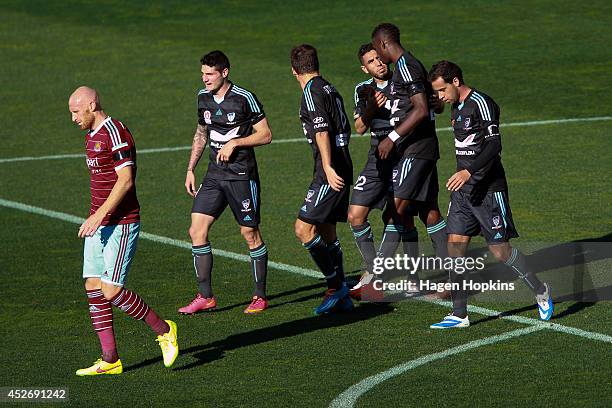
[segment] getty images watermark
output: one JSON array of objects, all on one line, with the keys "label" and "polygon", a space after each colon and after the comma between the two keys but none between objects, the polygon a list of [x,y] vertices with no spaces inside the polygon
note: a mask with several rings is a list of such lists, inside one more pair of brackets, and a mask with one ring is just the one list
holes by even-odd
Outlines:
[{"label": "getty images watermark", "polygon": [[[499,280],[478,281],[469,279],[457,279],[453,282],[425,279],[409,279],[389,280],[397,276],[394,272],[400,272],[401,276],[414,275],[419,271],[451,271],[459,275],[475,272],[482,272],[485,268],[485,256],[479,257],[445,257],[427,256],[413,257],[398,254],[394,257],[383,258],[379,257],[374,260],[373,272],[375,276],[372,282],[373,288],[378,291],[434,292],[443,292],[449,290],[463,290],[479,292],[494,291],[515,291],[514,282],[503,282]],[[387,272],[388,276],[382,276]]]}]

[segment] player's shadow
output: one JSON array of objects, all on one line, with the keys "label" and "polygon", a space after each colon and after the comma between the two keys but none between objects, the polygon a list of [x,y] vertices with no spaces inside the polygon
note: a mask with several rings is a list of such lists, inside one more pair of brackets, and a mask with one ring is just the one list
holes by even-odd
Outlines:
[{"label": "player's shadow", "polygon": [[[224,358],[226,352],[250,346],[309,333],[334,327],[348,326],[354,323],[361,322],[392,312],[394,308],[390,305],[363,304],[350,312],[318,316],[312,316],[282,323],[275,326],[262,328],[229,336],[225,339],[206,344],[191,347],[181,350],[181,356],[189,356],[196,359],[196,361],[173,369],[177,371],[188,370],[219,359]],[[125,368],[128,371],[159,363],[162,358],[153,358]]]},{"label": "player's shadow", "polygon": [[[601,245],[612,241],[612,233],[600,237],[573,241],[541,249],[526,257],[528,266],[532,272],[536,274],[546,271],[573,266],[572,281],[565,290],[570,292],[561,296],[555,296],[555,287],[552,288],[555,303],[557,308],[564,302],[575,302],[563,311],[554,315],[551,319],[561,319],[591,307],[601,300],[612,300],[612,285],[595,287],[586,265],[591,262],[612,258],[612,245]],[[491,279],[507,282],[519,279],[502,264],[497,264],[488,269],[479,279],[485,281]],[[537,317],[537,305],[534,303],[530,305],[503,312],[501,315],[488,317],[472,322],[473,325],[496,319],[501,316],[506,316],[533,310]]]},{"label": "player's shadow", "polygon": [[[317,283],[269,295],[267,298],[270,303],[269,309],[278,307],[283,305],[302,302],[323,296],[320,291],[318,291],[312,294],[295,299],[288,300],[283,302],[278,302],[278,300],[289,296],[317,289],[320,289],[324,287],[324,281],[322,278],[321,281]],[[214,313],[226,311],[238,308],[243,308],[249,305],[250,302],[246,301],[240,303],[236,303],[213,309],[215,310],[207,313]]]}]

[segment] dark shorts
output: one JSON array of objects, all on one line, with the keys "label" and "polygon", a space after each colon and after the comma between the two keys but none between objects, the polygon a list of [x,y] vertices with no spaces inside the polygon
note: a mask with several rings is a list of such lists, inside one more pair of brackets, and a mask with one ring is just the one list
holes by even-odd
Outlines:
[{"label": "dark shorts", "polygon": [[514,225],[511,210],[509,204],[507,191],[495,192],[488,192],[476,200],[470,193],[459,191],[452,192],[447,217],[447,233],[468,236],[483,235],[488,244],[495,244],[507,242],[512,238],[518,237],[519,235]]},{"label": "dark shorts", "polygon": [[349,203],[349,198],[350,186],[345,186],[341,191],[335,191],[327,184],[321,184],[314,181],[309,187],[302,206],[298,214],[298,219],[310,224],[315,225],[325,223],[329,223],[346,222]]},{"label": "dark shorts", "polygon": [[229,204],[235,218],[239,225],[250,227],[258,227],[260,220],[260,189],[258,180],[218,180],[205,177],[199,188],[193,203],[192,209],[192,213],[202,213],[218,219]]},{"label": "dark shorts", "polygon": [[355,205],[362,206],[370,208],[383,209],[387,201],[388,196],[393,196],[393,187],[391,179],[391,170],[380,169],[380,164],[369,160],[364,168],[358,177],[353,189],[350,204]]},{"label": "dark shorts", "polygon": [[394,197],[406,200],[425,202],[436,202],[438,193],[438,181],[436,161],[430,160],[420,159],[412,157],[403,157],[393,169],[392,174]]}]

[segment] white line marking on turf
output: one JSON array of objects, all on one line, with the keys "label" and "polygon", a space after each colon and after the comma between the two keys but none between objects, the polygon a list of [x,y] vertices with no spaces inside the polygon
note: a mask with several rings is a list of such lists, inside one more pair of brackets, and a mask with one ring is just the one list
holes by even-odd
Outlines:
[{"label": "white line marking on turf", "polygon": [[[607,121],[612,120],[612,116],[602,116],[600,117],[572,118],[564,119],[516,122],[502,124],[500,128],[511,127],[530,126],[558,124],[577,122]],[[74,158],[85,158],[84,154],[78,153],[73,154],[48,155],[44,156],[28,156],[8,158],[0,158],[0,164],[4,163],[28,161],[48,160]],[[169,152],[190,150],[192,146],[179,146],[175,147],[167,147],[143,149],[138,149],[138,154]],[[278,139],[274,139],[272,143],[275,144],[305,142],[305,138]],[[452,131],[451,127],[437,128],[438,132]],[[366,135],[351,134],[352,138],[365,138],[370,136]]]},{"label": "white line marking on turf", "polygon": [[[80,225],[86,220],[80,217],[64,213],[46,209],[8,200],[0,199],[0,206],[10,208],[65,221]],[[191,244],[188,242],[148,233],[141,231],[140,236],[141,238],[155,242],[187,249],[191,250]],[[282,263],[274,262],[268,262],[269,267],[309,277],[322,278],[322,275],[316,271]],[[239,261],[250,262],[249,256],[213,248],[213,254]]]},{"label": "white line marking on turf", "polygon": [[[570,334],[594,340],[610,343],[612,344],[612,337],[601,333],[591,332],[555,323],[543,322],[539,320],[522,316],[508,315],[503,315],[502,312],[471,305],[467,308],[471,312],[487,316],[492,316],[521,323]],[[83,218],[64,213],[33,206],[18,202],[2,199],[0,197],[0,206],[1,206],[65,221],[76,224],[80,224],[84,222]],[[322,278],[322,274],[314,270],[277,262],[268,262],[271,268],[314,278]],[[144,239],[155,242],[191,250],[191,243],[145,232],[141,232],[140,236]],[[249,256],[223,250],[213,249],[213,253],[219,256],[239,261],[250,262]],[[433,300],[422,297],[415,299],[422,301],[450,308],[450,302],[439,300]]]},{"label": "white line marking on turf", "polygon": [[545,330],[544,326],[531,326],[480,339],[469,342],[440,352],[425,355],[393,367],[387,370],[364,379],[343,392],[331,402],[330,408],[344,408],[353,407],[359,398],[376,386],[387,380],[402,374],[408,371],[437,360],[439,360],[480,347],[504,341],[538,331]]}]

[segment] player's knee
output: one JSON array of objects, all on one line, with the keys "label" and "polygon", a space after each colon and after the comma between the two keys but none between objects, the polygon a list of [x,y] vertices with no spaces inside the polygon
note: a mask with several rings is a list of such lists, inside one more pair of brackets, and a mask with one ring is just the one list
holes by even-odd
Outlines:
[{"label": "player's knee", "polygon": [[500,245],[490,245],[489,248],[490,251],[497,261],[504,262],[505,262],[509,259],[512,249],[509,244],[504,244]]},{"label": "player's knee", "polygon": [[203,243],[206,241],[207,235],[206,231],[204,228],[200,228],[192,225],[189,229],[188,231],[192,241],[195,244]]},{"label": "player's knee", "polygon": [[122,288],[118,286],[113,285],[103,284],[102,287],[102,291],[103,295],[106,300],[110,301],[120,292]]},{"label": "player's knee", "polygon": [[302,242],[306,242],[310,240],[311,239],[311,235],[313,235],[311,229],[309,225],[298,220],[295,225],[294,230],[296,237]]},{"label": "player's knee", "polygon": [[349,211],[347,215],[347,219],[350,225],[353,226],[364,224],[366,220],[365,217],[364,217],[359,214],[357,214],[353,211]]},{"label": "player's knee", "polygon": [[96,290],[101,288],[101,283],[100,279],[96,278],[89,278],[85,279],[84,284],[86,290]]},{"label": "player's knee", "polygon": [[257,229],[249,227],[241,227],[241,234],[247,243],[250,247],[257,245],[257,243],[261,241]]}]

